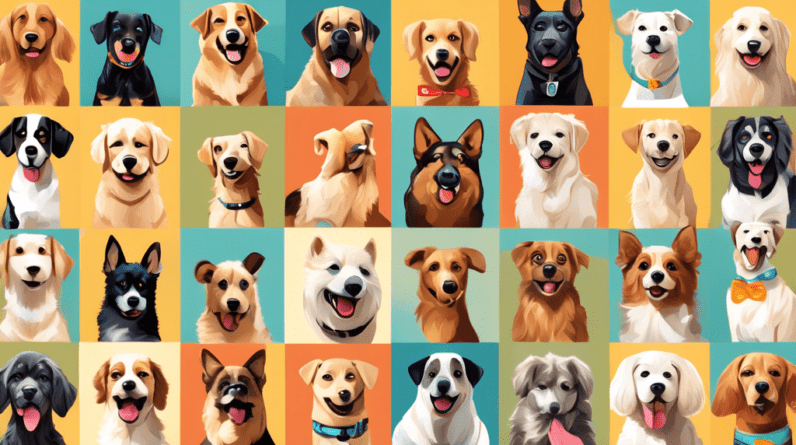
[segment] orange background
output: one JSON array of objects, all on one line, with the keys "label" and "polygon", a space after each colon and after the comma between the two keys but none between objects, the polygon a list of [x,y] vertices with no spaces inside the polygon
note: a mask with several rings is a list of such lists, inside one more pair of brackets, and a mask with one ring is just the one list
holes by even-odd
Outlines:
[{"label": "orange background", "polygon": [[511,107],[501,107],[500,120],[500,148],[501,152],[500,161],[500,204],[500,228],[518,228],[515,217],[516,200],[522,188],[523,183],[519,152],[511,139],[510,130],[514,120],[531,113],[546,113],[559,112],[563,114],[574,114],[577,119],[584,121],[589,133],[589,138],[579,154],[581,172],[598,186],[597,218],[597,228],[608,228],[608,109],[604,107],[571,107],[563,108],[555,106],[513,106]]},{"label": "orange background", "polygon": [[290,345],[286,354],[286,393],[291,395],[291,401],[287,405],[287,444],[306,444],[312,441],[311,415],[313,402],[312,387],[305,384],[299,373],[300,368],[314,359],[344,358],[351,360],[360,360],[377,367],[379,371],[373,390],[365,389],[365,406],[369,420],[368,429],[371,435],[371,444],[389,444],[391,436],[391,384],[390,345],[336,345]]}]

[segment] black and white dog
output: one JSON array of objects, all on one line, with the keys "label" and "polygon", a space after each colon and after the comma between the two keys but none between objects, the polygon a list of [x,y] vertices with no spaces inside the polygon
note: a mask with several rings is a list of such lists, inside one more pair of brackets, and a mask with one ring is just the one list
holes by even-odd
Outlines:
[{"label": "black and white dog", "polygon": [[516,101],[516,105],[593,105],[592,99],[584,77],[582,61],[578,55],[577,28],[584,16],[581,0],[565,0],[562,11],[543,11],[536,0],[518,0],[520,19],[526,29],[528,36],[526,47],[528,55]]},{"label": "black and white dog", "polygon": [[47,229],[60,227],[60,201],[59,182],[50,159],[51,154],[60,159],[66,155],[74,139],[73,135],[57,122],[45,116],[34,114],[15,118],[0,134],[0,151],[7,157],[17,153],[18,166],[12,180],[7,199],[7,205],[2,217],[2,226],[6,229]]},{"label": "black and white dog", "polygon": [[158,327],[158,320],[155,310],[155,296],[157,280],[162,269],[160,244],[156,242],[149,247],[140,263],[127,263],[117,239],[110,235],[106,248],[105,259],[103,270],[106,275],[106,285],[105,298],[97,320],[99,327],[99,341],[120,342],[161,342]]},{"label": "black and white dog", "polygon": [[729,168],[731,177],[728,189],[721,201],[724,228],[729,228],[733,222],[763,222],[773,224],[785,225],[789,228],[796,227],[796,213],[792,212],[796,195],[796,183],[793,179],[793,174],[788,167],[792,146],[792,132],[784,118],[762,117],[742,117],[728,122],[721,139],[718,154],[722,162]]}]

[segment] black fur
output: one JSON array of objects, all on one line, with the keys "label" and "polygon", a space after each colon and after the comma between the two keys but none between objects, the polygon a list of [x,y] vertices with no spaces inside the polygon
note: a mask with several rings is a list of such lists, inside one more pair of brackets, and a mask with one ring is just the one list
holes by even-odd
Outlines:
[{"label": "black fur", "polygon": [[423,376],[425,371],[425,367],[430,357],[431,356],[427,356],[409,366],[408,371],[411,378],[415,385],[420,385],[423,379]]},{"label": "black fur", "polygon": [[466,358],[462,357],[464,361],[465,369],[468,380],[473,388],[475,387],[482,377],[484,373],[484,369],[472,361]]}]

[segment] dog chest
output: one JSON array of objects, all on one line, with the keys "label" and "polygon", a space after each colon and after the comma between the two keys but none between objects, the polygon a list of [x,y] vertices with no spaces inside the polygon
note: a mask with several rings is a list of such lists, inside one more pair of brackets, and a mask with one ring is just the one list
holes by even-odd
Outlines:
[{"label": "dog chest", "polygon": [[663,342],[701,342],[701,327],[697,321],[695,308],[690,315],[686,304],[673,308],[665,308],[657,309],[649,303],[632,307],[619,304],[623,319],[619,335],[622,342],[642,342],[646,343]]}]

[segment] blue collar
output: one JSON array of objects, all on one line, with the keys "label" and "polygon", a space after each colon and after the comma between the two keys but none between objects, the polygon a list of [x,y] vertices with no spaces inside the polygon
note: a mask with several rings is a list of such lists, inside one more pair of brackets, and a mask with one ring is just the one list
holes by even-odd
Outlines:
[{"label": "blue collar", "polygon": [[[675,71],[668,79],[664,81],[660,81],[655,79],[651,80],[644,80],[640,78],[636,75],[634,67],[631,66],[631,68],[629,72],[632,80],[639,84],[643,87],[648,89],[653,90],[667,86],[679,73],[679,66]],[[653,82],[656,82],[660,85],[653,87]]]},{"label": "blue collar", "polygon": [[366,418],[353,425],[340,428],[327,426],[319,423],[313,420],[312,422],[313,432],[325,438],[332,438],[342,442],[362,436],[368,429],[368,419]]},{"label": "blue collar", "polygon": [[738,276],[737,279],[750,283],[762,281],[769,281],[773,279],[777,276],[777,272],[775,268],[772,268],[761,274],[757,276],[752,279],[748,279]]},{"label": "blue collar", "polygon": [[228,203],[224,202],[221,198],[217,198],[220,203],[228,210],[242,210],[250,208],[256,201],[256,198],[254,198],[249,201],[242,203]]},{"label": "blue collar", "polygon": [[774,445],[781,445],[787,442],[791,439],[792,435],[790,427],[787,424],[786,426],[778,430],[772,432],[761,434],[751,434],[735,430],[734,441],[734,445],[753,445],[759,443],[770,443]]}]

